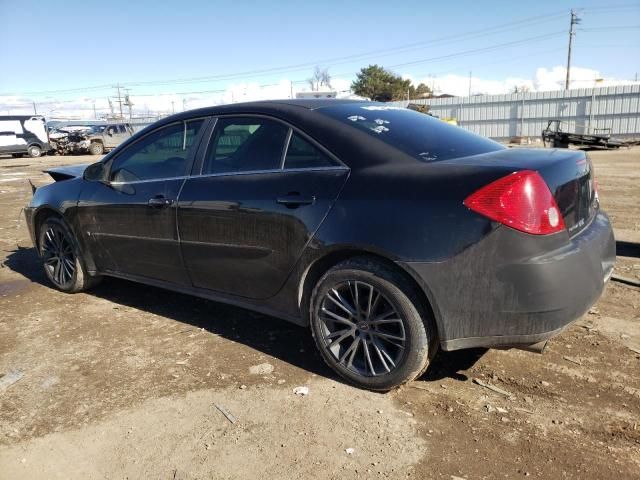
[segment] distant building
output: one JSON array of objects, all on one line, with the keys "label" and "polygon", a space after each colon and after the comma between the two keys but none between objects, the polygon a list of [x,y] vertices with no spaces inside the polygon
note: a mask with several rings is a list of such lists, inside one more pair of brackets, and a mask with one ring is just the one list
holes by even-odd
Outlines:
[{"label": "distant building", "polygon": [[302,92],[296,92],[296,99],[310,99],[331,98],[337,98],[337,91],[304,91]]},{"label": "distant building", "polygon": [[346,91],[304,91],[296,93],[296,98],[301,99],[310,99],[331,98],[348,99],[353,100],[370,101],[370,99],[365,97],[360,96],[352,93],[352,92],[348,90]]}]

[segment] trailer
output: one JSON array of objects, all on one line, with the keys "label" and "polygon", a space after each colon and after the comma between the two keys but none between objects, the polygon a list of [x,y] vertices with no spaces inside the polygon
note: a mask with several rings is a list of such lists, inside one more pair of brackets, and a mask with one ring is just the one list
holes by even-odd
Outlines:
[{"label": "trailer", "polygon": [[562,120],[552,119],[548,121],[547,127],[542,132],[542,139],[545,146],[550,146],[554,148],[569,148],[570,144],[589,148],[616,149],[628,145],[624,142],[616,139],[612,139],[609,133],[580,134],[563,131],[561,126]]},{"label": "trailer", "polygon": [[35,115],[29,115],[25,116],[0,116],[0,154],[10,154],[17,157],[27,154],[32,157],[39,157],[50,150],[48,135],[46,127],[46,122],[44,117]]}]

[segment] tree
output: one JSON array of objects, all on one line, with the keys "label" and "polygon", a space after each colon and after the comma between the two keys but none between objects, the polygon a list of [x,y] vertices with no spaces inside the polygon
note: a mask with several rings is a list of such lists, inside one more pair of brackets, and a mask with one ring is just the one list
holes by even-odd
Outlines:
[{"label": "tree", "polygon": [[420,83],[415,89],[413,97],[416,98],[427,98],[431,96],[432,92],[430,88],[425,84],[424,83]]},{"label": "tree", "polygon": [[420,83],[417,88],[413,86],[410,80],[401,77],[389,71],[378,65],[369,65],[368,67],[362,68],[358,74],[356,80],[352,82],[351,89],[357,95],[367,97],[375,101],[387,101],[407,99],[407,94],[412,98],[423,98],[430,95],[431,91],[427,85]]},{"label": "tree", "polygon": [[318,66],[316,66],[313,73],[312,77],[307,80],[312,91],[319,91],[321,87],[325,87],[331,90],[331,77],[327,69],[322,69]]}]

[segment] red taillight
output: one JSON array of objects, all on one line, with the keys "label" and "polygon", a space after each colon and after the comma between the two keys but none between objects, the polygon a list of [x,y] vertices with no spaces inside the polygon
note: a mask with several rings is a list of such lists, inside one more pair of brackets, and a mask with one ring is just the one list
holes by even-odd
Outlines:
[{"label": "red taillight", "polygon": [[556,203],[546,183],[537,172],[525,170],[514,173],[493,182],[477,191],[465,199],[464,203],[468,208],[493,220],[515,229],[531,234],[542,235],[559,232],[565,229],[564,221]]}]

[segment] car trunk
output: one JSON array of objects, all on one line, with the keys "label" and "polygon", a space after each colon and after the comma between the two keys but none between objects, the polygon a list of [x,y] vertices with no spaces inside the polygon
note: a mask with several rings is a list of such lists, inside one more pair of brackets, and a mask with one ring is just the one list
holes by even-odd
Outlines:
[{"label": "car trunk", "polygon": [[583,151],[544,149],[525,149],[516,148],[501,150],[485,154],[470,157],[454,159],[443,162],[458,165],[467,165],[475,167],[488,168],[495,170],[496,178],[521,170],[530,170],[537,171],[544,179],[553,195],[563,217],[567,230],[571,236],[578,234],[590,221],[595,214],[598,207],[597,195],[595,189],[595,179],[591,162]]}]

